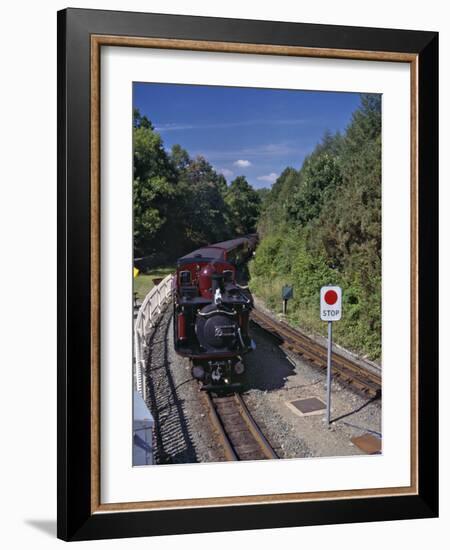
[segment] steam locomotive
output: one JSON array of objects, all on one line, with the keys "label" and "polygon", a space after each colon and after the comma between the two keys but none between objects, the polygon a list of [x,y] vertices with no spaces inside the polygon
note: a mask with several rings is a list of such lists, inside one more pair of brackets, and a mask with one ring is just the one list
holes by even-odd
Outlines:
[{"label": "steam locomotive", "polygon": [[249,315],[253,305],[253,299],[247,286],[238,283],[242,268],[254,252],[257,242],[256,234],[215,244],[194,251],[178,260],[176,274],[174,281],[174,339],[175,351],[180,355],[191,359],[193,377],[202,381],[202,389],[208,389],[240,385],[240,381],[245,369],[242,356],[255,348],[248,332]]}]

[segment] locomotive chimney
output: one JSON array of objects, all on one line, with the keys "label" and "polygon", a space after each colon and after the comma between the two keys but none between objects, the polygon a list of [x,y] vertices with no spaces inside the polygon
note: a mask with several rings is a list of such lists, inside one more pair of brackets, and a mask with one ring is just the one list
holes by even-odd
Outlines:
[{"label": "locomotive chimney", "polygon": [[212,291],[213,297],[215,294],[217,289],[220,289],[220,292],[223,292],[224,288],[224,277],[223,273],[214,272],[211,276],[212,286]]}]

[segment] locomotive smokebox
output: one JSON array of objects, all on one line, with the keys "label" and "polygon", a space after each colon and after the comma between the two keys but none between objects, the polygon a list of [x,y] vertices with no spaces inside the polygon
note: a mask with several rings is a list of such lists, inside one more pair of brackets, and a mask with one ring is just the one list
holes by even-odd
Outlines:
[{"label": "locomotive smokebox", "polygon": [[205,307],[199,312],[195,328],[197,337],[201,345],[206,351],[215,352],[222,351],[229,352],[237,349],[238,345],[238,331],[239,329],[236,315],[228,309],[218,309],[214,303]]}]

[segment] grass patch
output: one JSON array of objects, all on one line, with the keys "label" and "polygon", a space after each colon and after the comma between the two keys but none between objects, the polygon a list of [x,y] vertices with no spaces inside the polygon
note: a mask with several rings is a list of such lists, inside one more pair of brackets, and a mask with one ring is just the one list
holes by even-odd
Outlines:
[{"label": "grass patch", "polygon": [[168,267],[159,267],[152,270],[147,273],[140,273],[133,281],[133,289],[137,294],[138,299],[141,303],[145,297],[148,293],[154,286],[153,279],[158,278],[165,278],[168,274],[174,273],[175,269],[172,265]]}]

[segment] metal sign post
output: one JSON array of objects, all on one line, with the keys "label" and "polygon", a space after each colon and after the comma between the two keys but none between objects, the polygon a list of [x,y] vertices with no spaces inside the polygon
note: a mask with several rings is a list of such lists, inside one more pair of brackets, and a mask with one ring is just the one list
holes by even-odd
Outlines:
[{"label": "metal sign post", "polygon": [[328,321],[328,338],[327,361],[327,385],[326,410],[326,414],[327,424],[330,425],[331,411],[331,394],[332,372],[331,363],[332,341],[332,321]]},{"label": "metal sign post", "polygon": [[286,315],[287,313],[287,306],[288,300],[293,298],[293,286],[291,285],[284,285],[282,289],[283,310],[283,314]]},{"label": "metal sign post", "polygon": [[326,417],[327,425],[329,425],[331,421],[331,395],[332,373],[332,323],[341,319],[342,309],[342,291],[340,287],[334,286],[326,286],[321,288],[320,297],[320,314],[321,320],[327,321],[328,325],[328,337],[327,360],[327,385],[326,408]]}]

